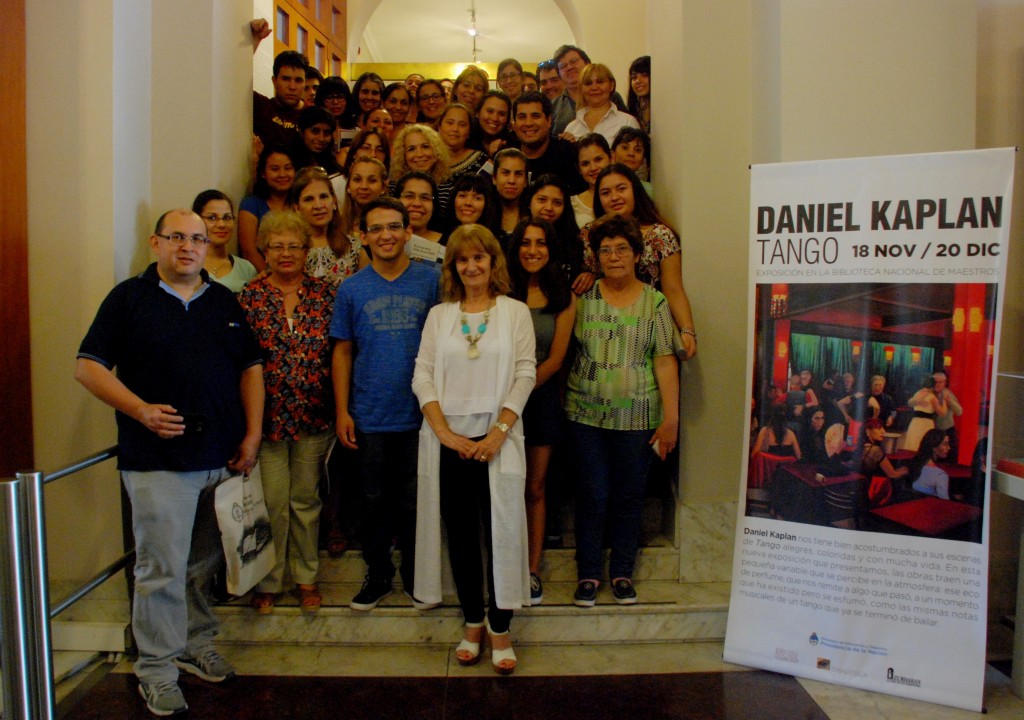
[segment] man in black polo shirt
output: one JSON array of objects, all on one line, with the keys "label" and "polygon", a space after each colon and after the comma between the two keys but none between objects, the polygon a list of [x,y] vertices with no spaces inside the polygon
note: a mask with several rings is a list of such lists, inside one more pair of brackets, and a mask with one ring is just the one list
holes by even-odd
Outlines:
[{"label": "man in black polo shirt", "polygon": [[119,470],[131,501],[136,552],[133,629],[140,653],[134,669],[149,710],[160,717],[185,712],[188,707],[177,684],[179,668],[214,683],[233,677],[233,667],[212,647],[218,624],[204,595],[219,558],[219,535],[213,509],[214,488],[226,477],[252,469],[260,441],[264,392],[260,349],[231,291],[210,280],[203,266],[209,240],[202,219],[185,209],[170,211],[161,217],[149,242],[158,259],[140,275],[118,284],[104,301],[79,350],[75,376],[93,395],[117,410]]},{"label": "man in black polo shirt", "polygon": [[513,145],[519,148],[527,158],[530,181],[548,173],[556,174],[564,180],[573,195],[582,192],[588,187],[579,172],[576,159],[576,147],[574,143],[559,137],[551,137],[552,106],[550,100],[539,92],[525,92],[513,102],[513,127],[517,140]]}]

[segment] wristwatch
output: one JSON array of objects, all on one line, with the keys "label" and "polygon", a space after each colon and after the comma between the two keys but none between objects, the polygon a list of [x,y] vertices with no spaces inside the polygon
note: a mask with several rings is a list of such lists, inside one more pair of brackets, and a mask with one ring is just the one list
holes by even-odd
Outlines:
[{"label": "wristwatch", "polygon": [[497,421],[494,426],[500,430],[507,435],[510,430],[510,426],[506,423],[501,421]]}]

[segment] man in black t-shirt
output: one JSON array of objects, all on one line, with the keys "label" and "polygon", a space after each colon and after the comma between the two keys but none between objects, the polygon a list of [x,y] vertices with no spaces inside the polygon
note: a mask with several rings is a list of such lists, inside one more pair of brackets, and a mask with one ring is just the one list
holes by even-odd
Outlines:
[{"label": "man in black t-shirt", "polygon": [[582,192],[588,187],[577,169],[575,143],[551,135],[552,106],[550,101],[540,92],[525,92],[516,99],[513,109],[514,129],[517,139],[513,146],[520,148],[527,158],[530,181],[547,173],[556,174],[566,182],[572,195]]},{"label": "man in black t-shirt", "polygon": [[289,146],[298,134],[297,123],[300,105],[305,89],[305,57],[294,51],[284,51],[275,58],[274,65],[273,83],[275,93],[273,98],[268,98],[253,90],[253,133],[263,142],[264,146],[279,145]]},{"label": "man in black t-shirt", "polygon": [[[307,90],[306,86],[308,63],[304,55],[296,51],[288,50],[280,53],[274,59],[272,80],[274,89],[274,98],[269,98],[253,90],[253,134],[259,138],[264,147],[275,146],[289,147],[298,134],[298,114]],[[257,19],[250,22],[254,52],[262,40],[271,34],[269,23],[264,19]]]}]

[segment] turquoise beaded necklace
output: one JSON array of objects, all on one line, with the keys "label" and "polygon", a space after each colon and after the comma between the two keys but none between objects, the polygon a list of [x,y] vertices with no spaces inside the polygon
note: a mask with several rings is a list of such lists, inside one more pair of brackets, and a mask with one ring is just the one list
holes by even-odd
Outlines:
[{"label": "turquoise beaded necklace", "polygon": [[490,306],[484,311],[482,323],[477,328],[477,334],[471,334],[468,318],[464,308],[464,303],[460,303],[461,317],[461,332],[466,339],[469,345],[468,352],[468,358],[473,359],[479,358],[480,352],[477,344],[486,332],[489,320],[489,316]]}]

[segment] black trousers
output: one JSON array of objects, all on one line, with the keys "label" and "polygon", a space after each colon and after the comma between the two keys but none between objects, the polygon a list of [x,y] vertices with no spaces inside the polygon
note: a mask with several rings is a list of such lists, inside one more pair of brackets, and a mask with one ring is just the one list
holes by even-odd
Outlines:
[{"label": "black trousers", "polygon": [[467,623],[476,623],[484,620],[482,538],[487,550],[487,577],[490,601],[487,614],[491,628],[496,633],[507,632],[513,615],[513,611],[497,608],[496,601],[492,549],[488,463],[476,459],[464,460],[454,451],[442,445],[440,461],[440,511],[447,530],[449,556],[460,604]]}]

